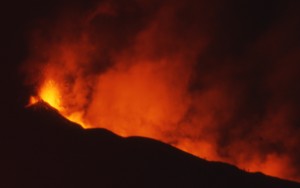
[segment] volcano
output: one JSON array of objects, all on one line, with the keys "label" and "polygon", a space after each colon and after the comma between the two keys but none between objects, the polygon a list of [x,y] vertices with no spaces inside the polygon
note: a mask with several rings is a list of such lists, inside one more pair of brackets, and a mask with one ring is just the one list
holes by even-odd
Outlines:
[{"label": "volcano", "polygon": [[212,162],[199,158],[156,140],[139,137],[121,137],[107,130],[98,128],[94,129],[85,129],[61,116],[58,112],[46,103],[41,101],[32,106],[19,111],[15,117],[11,119],[3,137],[5,143],[11,143],[2,152],[2,174],[1,187],[11,188],[24,187],[38,188],[57,187],[160,187],[205,187],[215,188],[219,187],[270,188],[293,188],[300,187],[300,184],[268,176],[261,173],[249,173],[229,164],[217,162]]}]

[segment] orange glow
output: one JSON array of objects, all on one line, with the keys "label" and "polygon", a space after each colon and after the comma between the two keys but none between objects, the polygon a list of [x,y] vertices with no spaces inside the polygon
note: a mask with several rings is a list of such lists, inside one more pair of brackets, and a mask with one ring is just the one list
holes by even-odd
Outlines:
[{"label": "orange glow", "polygon": [[58,84],[56,83],[52,80],[49,80],[42,84],[38,93],[38,96],[31,96],[29,102],[30,103],[26,106],[31,106],[42,100],[43,101],[47,103],[51,106],[56,109],[66,118],[71,121],[79,124],[83,127],[86,128],[88,127],[84,122],[82,119],[82,114],[79,112],[71,112],[71,113],[63,106],[61,92]]},{"label": "orange glow", "polygon": [[46,102],[53,107],[60,111],[64,110],[63,109],[61,103],[61,95],[59,89],[57,85],[53,80],[48,80],[50,81],[46,81],[41,87],[39,92],[39,96],[42,100]]},{"label": "orange glow", "polygon": [[27,107],[31,106],[35,104],[40,101],[39,97],[34,96],[30,96],[29,101]]},{"label": "orange glow", "polygon": [[[213,54],[214,47],[210,44],[212,36],[211,27],[206,30],[204,25],[212,21],[198,23],[198,17],[185,24],[178,20],[178,16],[184,13],[177,14],[176,10],[183,8],[178,4],[167,7],[163,6],[153,13],[149,8],[144,11],[151,11],[151,16],[142,16],[144,23],[131,24],[124,24],[126,19],[135,19],[139,16],[124,16],[126,11],[133,11],[128,6],[124,12],[117,13],[122,8],[109,3],[101,4],[94,12],[79,14],[84,18],[68,20],[74,16],[63,18],[34,36],[33,52],[27,63],[29,79],[37,88],[37,97],[30,97],[29,106],[41,100],[48,103],[68,119],[81,125],[85,128],[105,128],[123,136],[141,136],[153,138],[172,145],[187,152],[210,160],[228,162],[248,171],[258,171],[283,178],[300,181],[300,175],[296,174],[293,166],[292,151],[299,146],[291,137],[299,136],[294,132],[289,130],[290,120],[290,106],[281,104],[275,105],[276,99],[268,101],[265,105],[258,104],[259,110],[252,106],[248,106],[251,97],[247,96],[246,84],[240,82],[240,77],[246,68],[237,67],[243,63],[237,62],[235,66],[231,61],[236,61],[223,54]],[[225,58],[214,57],[201,64],[208,55],[203,53],[208,53]],[[274,145],[284,146],[284,151],[277,149]],[[190,19],[202,11],[190,15]],[[264,90],[264,96],[272,95]],[[247,74],[242,80],[251,77]],[[250,83],[252,91],[255,84]],[[191,10],[195,9],[202,6],[194,6]],[[139,20],[127,21],[133,23]]]}]

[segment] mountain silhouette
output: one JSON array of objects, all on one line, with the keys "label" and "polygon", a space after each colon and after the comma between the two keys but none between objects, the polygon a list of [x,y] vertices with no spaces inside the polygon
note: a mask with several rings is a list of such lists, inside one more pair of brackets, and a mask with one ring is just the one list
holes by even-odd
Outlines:
[{"label": "mountain silhouette", "polygon": [[10,188],[50,188],[102,187],[106,188],[123,187],[190,187],[213,188],[232,188],[236,187],[247,188],[299,188],[300,184],[267,176],[261,173],[248,173],[231,165],[219,162],[210,162],[179,150],[171,146],[155,140],[141,137],[132,137],[124,138],[104,129],[84,129],[61,116],[57,111],[44,102],[40,102],[32,106],[21,110],[17,113],[6,117],[6,127],[2,133],[2,176],[1,187]]}]

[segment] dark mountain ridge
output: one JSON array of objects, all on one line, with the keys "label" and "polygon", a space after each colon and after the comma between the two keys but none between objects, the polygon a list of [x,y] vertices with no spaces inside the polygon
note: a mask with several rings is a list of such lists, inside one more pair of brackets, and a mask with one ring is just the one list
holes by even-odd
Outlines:
[{"label": "dark mountain ridge", "polygon": [[205,187],[215,188],[219,187],[268,188],[299,188],[300,184],[267,176],[260,173],[248,173],[228,164],[217,162],[211,162],[201,159],[155,140],[139,137],[132,137],[124,138],[104,129],[83,129],[78,125],[67,120],[51,107],[42,101],[35,105],[22,110],[13,119],[9,116],[6,128],[2,137],[3,141],[2,170],[2,187],[28,187],[35,188],[60,187],[64,188],[71,187],[189,187]]}]

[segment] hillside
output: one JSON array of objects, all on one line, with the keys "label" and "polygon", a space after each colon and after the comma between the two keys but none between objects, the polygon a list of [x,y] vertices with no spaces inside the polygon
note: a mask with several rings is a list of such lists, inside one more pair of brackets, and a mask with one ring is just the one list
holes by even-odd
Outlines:
[{"label": "hillside", "polygon": [[300,187],[300,184],[271,177],[258,173],[248,173],[228,164],[208,161],[193,156],[161,142],[150,139],[138,137],[123,138],[103,129],[92,129],[84,130],[80,126],[65,119],[45,103],[40,102],[34,106],[22,110],[11,119],[5,130],[2,137],[4,145],[2,160],[2,187],[12,188],[23,187],[40,188],[94,187],[197,187],[224,188],[228,187],[259,188],[293,188]]}]

